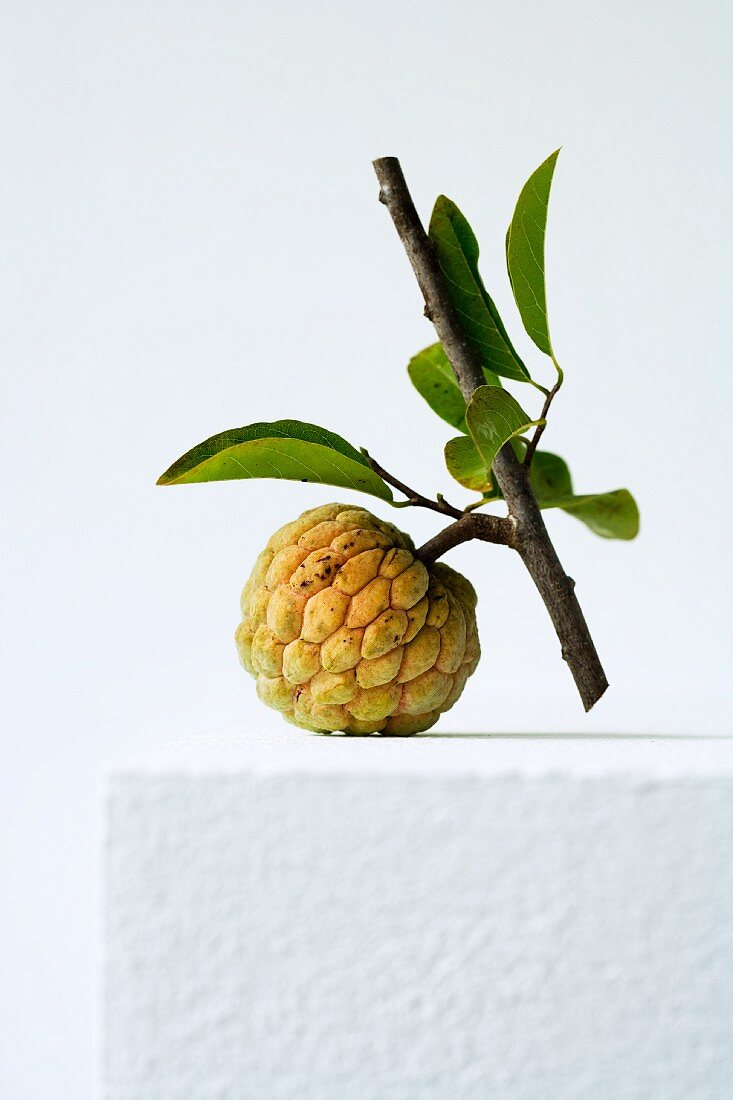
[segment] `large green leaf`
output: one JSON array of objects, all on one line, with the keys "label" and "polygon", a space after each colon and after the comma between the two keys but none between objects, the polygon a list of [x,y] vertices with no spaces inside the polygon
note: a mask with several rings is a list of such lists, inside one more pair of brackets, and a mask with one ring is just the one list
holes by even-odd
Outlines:
[{"label": "large green leaf", "polygon": [[549,195],[559,149],[549,156],[530,177],[521,192],[506,236],[506,252],[508,272],[515,300],[526,331],[539,349],[549,356],[553,355],[548,323],[545,278],[545,236]]},{"label": "large green leaf", "polygon": [[[465,420],[466,404],[452,367],[440,343],[436,343],[417,353],[409,362],[408,373],[412,383],[434,412],[450,425],[463,433],[467,431]],[[484,368],[484,374],[487,384],[500,385],[498,377]]]},{"label": "large green leaf", "polygon": [[387,485],[372,469],[366,457],[341,437],[316,425],[293,420],[285,420],[269,423],[257,423],[212,436],[183,455],[159,478],[158,484],[167,485],[236,479],[271,478],[326,484],[361,491],[388,501],[392,501],[392,493]]},{"label": "large green leaf", "polygon": [[474,393],[467,409],[466,420],[470,435],[484,462],[486,469],[490,470],[498,452],[505,443],[524,432],[537,423],[528,416],[510,393],[500,387],[490,386],[480,386]]},{"label": "large green leaf", "polygon": [[444,453],[447,468],[452,477],[465,488],[483,493],[492,487],[491,478],[485,462],[472,439],[468,436],[462,435],[448,441],[445,446]]},{"label": "large green leaf", "polygon": [[637,505],[631,493],[624,488],[606,493],[564,497],[539,503],[544,508],[557,507],[585,523],[594,533],[604,538],[629,540],[635,538],[639,530],[639,513]]},{"label": "large green leaf", "polygon": [[466,335],[480,355],[484,369],[501,376],[520,381],[528,381],[529,373],[512,344],[493,301],[485,288],[478,270],[479,246],[469,224],[456,205],[443,195],[436,200],[430,223],[429,234],[453,304],[459,315]]}]

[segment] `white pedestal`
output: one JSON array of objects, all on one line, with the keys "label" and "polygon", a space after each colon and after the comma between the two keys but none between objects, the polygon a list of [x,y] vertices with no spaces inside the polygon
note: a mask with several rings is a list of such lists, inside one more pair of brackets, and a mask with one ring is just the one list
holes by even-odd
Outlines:
[{"label": "white pedestal", "polygon": [[285,729],[279,734],[234,733],[190,740],[111,777],[107,811],[104,1089],[106,1100],[610,1100],[723,1100],[733,1094],[733,743],[725,740],[427,737],[402,740],[323,738]]}]

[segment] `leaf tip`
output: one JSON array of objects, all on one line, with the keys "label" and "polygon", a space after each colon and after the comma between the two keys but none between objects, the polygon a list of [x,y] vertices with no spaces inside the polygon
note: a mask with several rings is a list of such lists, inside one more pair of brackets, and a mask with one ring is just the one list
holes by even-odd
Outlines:
[{"label": "leaf tip", "polygon": [[563,149],[562,145],[557,147],[554,151],[550,153],[542,163],[537,170],[538,172],[546,166],[550,166],[553,172],[560,153]]},{"label": "leaf tip", "polygon": [[627,537],[629,541],[636,539],[640,532],[640,512],[637,501],[632,493],[628,490],[626,490],[629,499],[631,519],[630,526],[630,532]]}]

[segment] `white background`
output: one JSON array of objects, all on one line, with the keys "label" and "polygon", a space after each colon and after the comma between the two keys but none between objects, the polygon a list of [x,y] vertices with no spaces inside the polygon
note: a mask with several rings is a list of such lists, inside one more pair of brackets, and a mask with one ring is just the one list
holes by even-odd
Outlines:
[{"label": "white background", "polygon": [[[567,374],[545,441],[570,459],[578,492],[629,486],[641,503],[643,536],[632,545],[599,541],[568,516],[551,515],[549,525],[587,614],[613,686],[592,716],[584,717],[539,599],[517,561],[500,548],[464,547],[450,557],[479,587],[484,663],[445,728],[510,731],[729,733],[729,631],[731,323],[730,5],[723,3],[334,3],[16,3],[2,7],[2,239],[3,648],[2,820],[3,870],[0,1091],[8,1100],[88,1097],[94,1077],[100,839],[99,776],[116,758],[245,713],[270,723],[236,661],[232,641],[241,584],[269,532],[311,505],[354,495],[272,481],[158,489],[154,479],[181,452],[216,430],[290,415],[336,429],[418,487],[466,499],[442,470],[442,445],[451,433],[413,393],[404,369],[409,356],[433,339],[413,278],[377,192],[370,159],[399,154],[423,216],[440,190],[461,204],[483,245],[483,274],[532,373],[548,381],[552,375],[521,329],[504,273],[503,237],[516,195],[529,172],[562,142],[549,216],[549,301],[555,348]],[[437,529],[431,514],[395,513],[373,502],[421,540]]]}]

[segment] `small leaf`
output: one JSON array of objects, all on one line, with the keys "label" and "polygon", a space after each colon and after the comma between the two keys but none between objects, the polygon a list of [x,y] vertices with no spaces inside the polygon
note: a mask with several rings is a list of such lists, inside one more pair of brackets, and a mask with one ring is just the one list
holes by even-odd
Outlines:
[{"label": "small leaf", "polygon": [[549,356],[553,355],[548,323],[545,278],[545,236],[549,196],[559,149],[549,156],[530,177],[521,192],[506,236],[506,252],[508,273],[515,300],[526,331],[539,349]]},{"label": "small leaf", "polygon": [[483,493],[493,487],[485,462],[472,439],[468,436],[463,435],[447,441],[444,452],[446,465],[449,472],[454,479],[465,488]]},{"label": "small leaf", "polygon": [[[409,362],[408,373],[412,383],[434,412],[450,425],[463,433],[467,431],[465,420],[466,404],[452,367],[440,343],[436,343],[417,353]],[[487,370],[483,371],[488,385],[500,385],[498,377]]]},{"label": "small leaf", "polygon": [[499,387],[489,386],[481,386],[475,391],[467,409],[466,420],[470,434],[485,464],[486,469],[490,470],[498,452],[504,444],[540,422],[531,420],[518,403],[507,391]]},{"label": "small leaf", "polygon": [[593,532],[602,537],[612,539],[632,540],[637,536],[639,529],[639,513],[637,504],[631,493],[626,488],[606,493],[563,497],[544,503],[542,507],[558,507],[586,524]]},{"label": "small leaf", "polygon": [[512,344],[494,303],[485,288],[478,270],[479,246],[469,224],[456,205],[444,196],[440,196],[435,204],[430,223],[429,234],[453,304],[459,314],[465,333],[479,354],[484,369],[501,376],[520,381],[528,381],[529,373]]},{"label": "small leaf", "polygon": [[530,468],[530,483],[535,495],[540,503],[560,497],[572,495],[572,481],[569,469],[564,459],[550,452],[537,450],[534,454]]},{"label": "small leaf", "polygon": [[466,429],[465,420],[466,404],[451,365],[440,343],[436,343],[417,353],[409,362],[408,373],[412,383],[434,412],[455,429],[465,433]]},{"label": "small leaf", "polygon": [[392,494],[388,486],[372,469],[364,455],[341,437],[318,426],[294,420],[284,420],[270,423],[257,423],[212,436],[183,455],[158,479],[158,484],[165,485],[252,478],[273,478],[325,484],[361,491],[391,502]]}]

